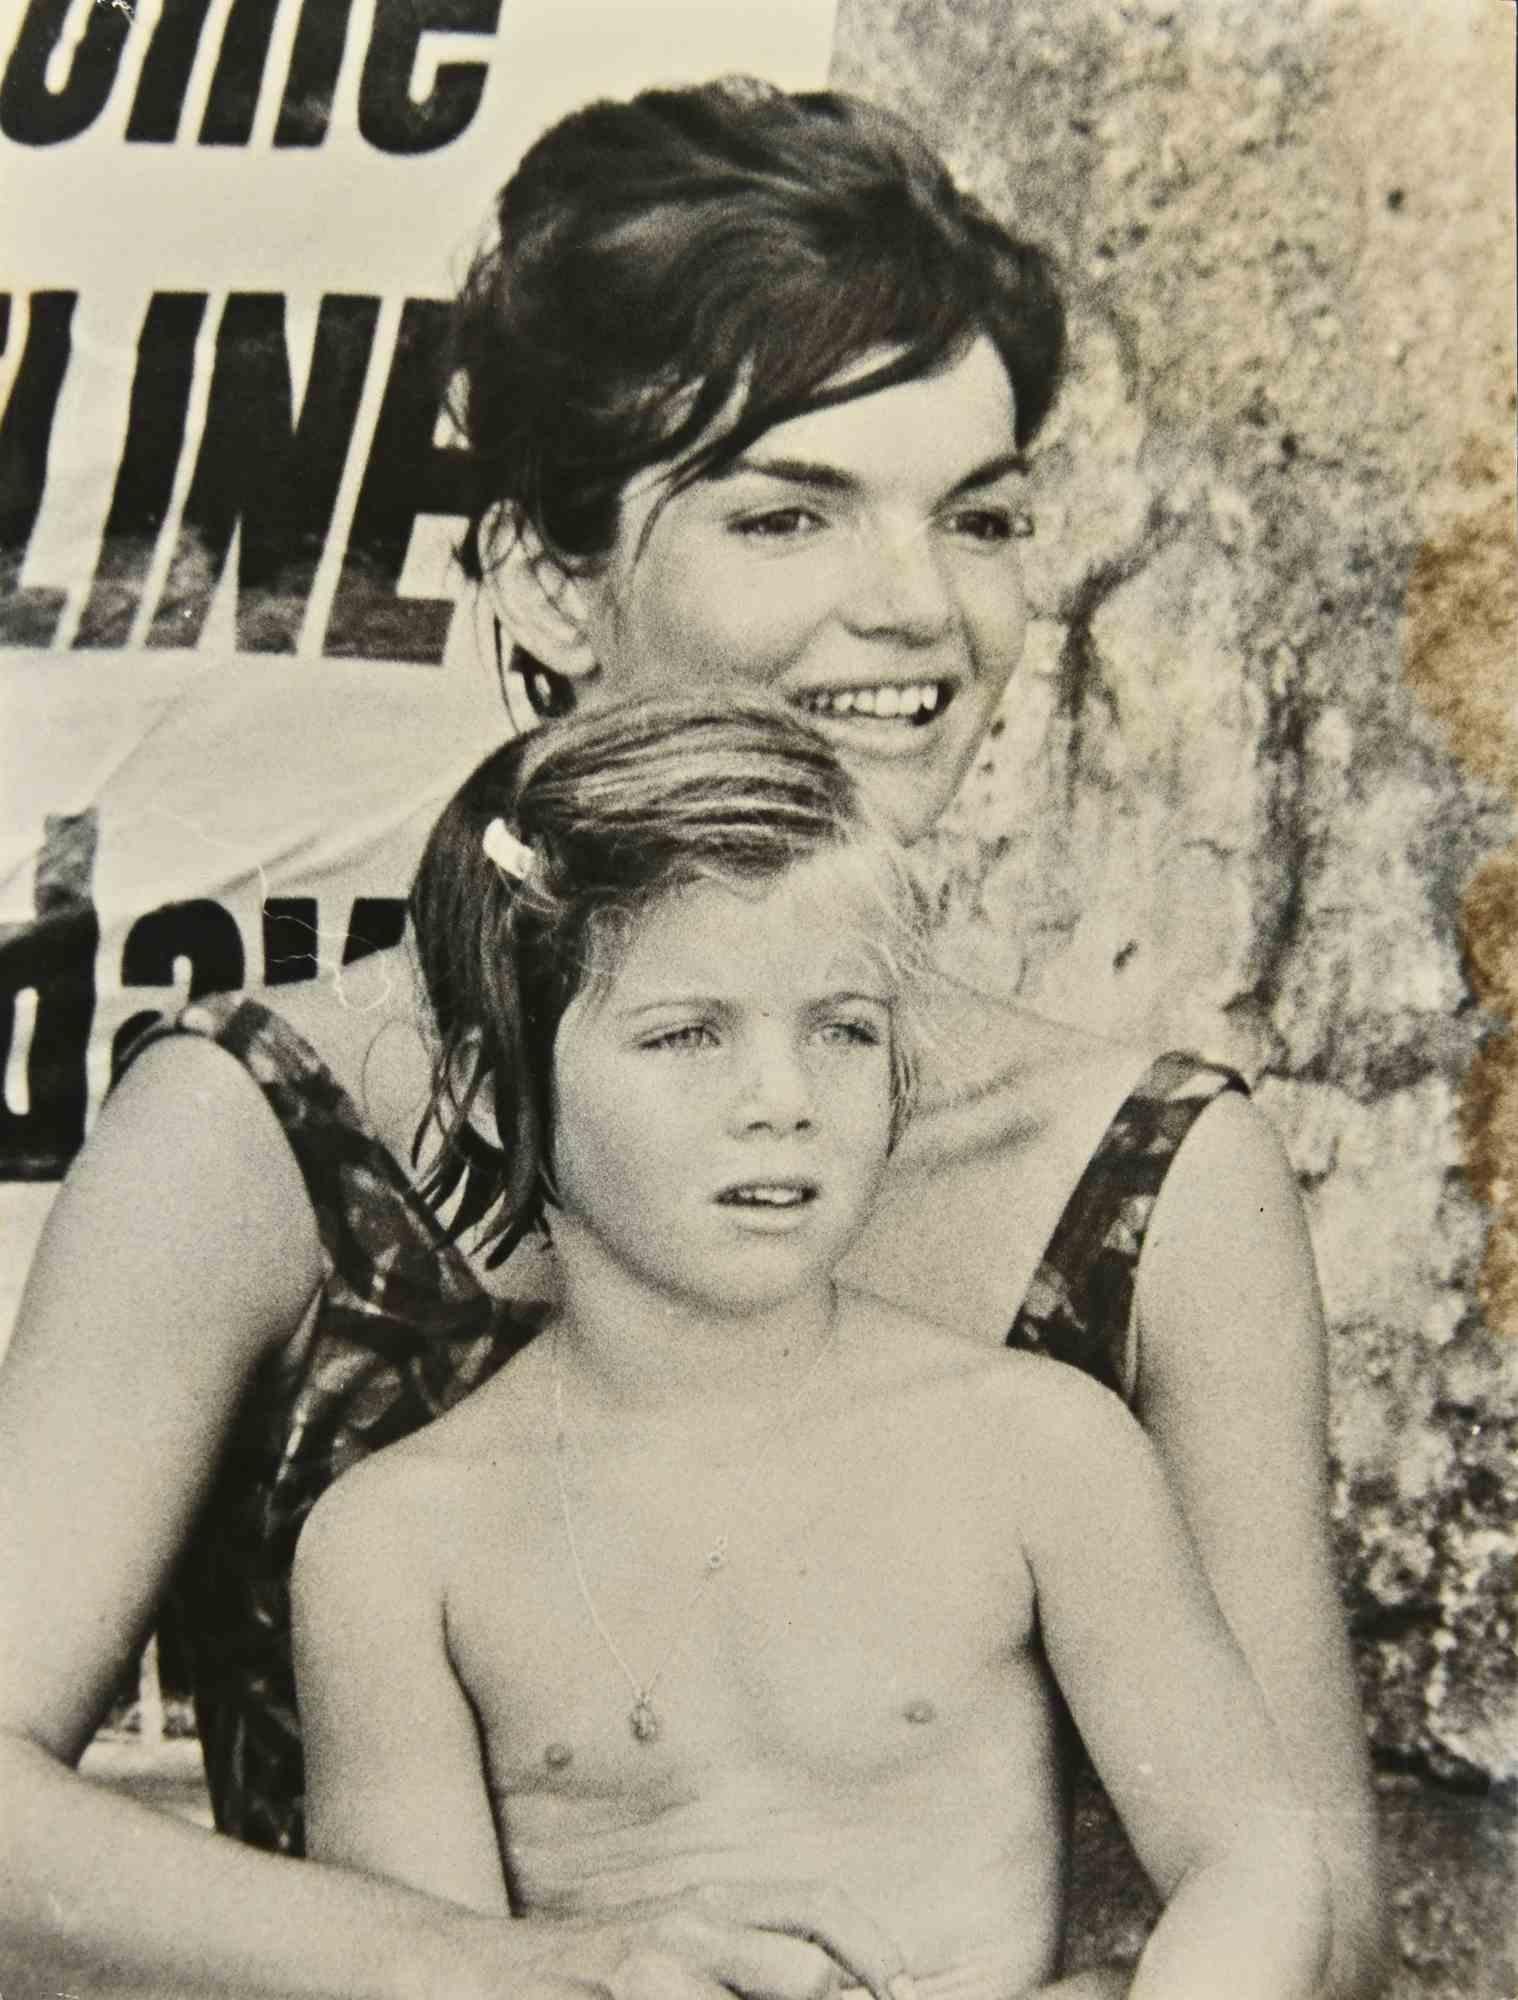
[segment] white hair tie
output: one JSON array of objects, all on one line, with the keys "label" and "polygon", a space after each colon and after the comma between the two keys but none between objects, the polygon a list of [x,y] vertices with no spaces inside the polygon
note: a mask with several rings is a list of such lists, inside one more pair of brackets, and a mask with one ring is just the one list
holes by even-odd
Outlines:
[{"label": "white hair tie", "polygon": [[484,854],[502,873],[519,882],[525,881],[535,861],[534,849],[511,832],[504,819],[497,817],[488,824],[482,836],[481,844]]}]

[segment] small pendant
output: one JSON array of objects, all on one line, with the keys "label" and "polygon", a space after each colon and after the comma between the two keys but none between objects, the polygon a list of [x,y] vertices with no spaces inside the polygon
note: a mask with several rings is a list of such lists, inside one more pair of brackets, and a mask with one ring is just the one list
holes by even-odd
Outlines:
[{"label": "small pendant", "polygon": [[629,1722],[632,1734],[637,1741],[644,1743],[655,1741],[659,1737],[661,1725],[648,1692],[640,1692],[629,1714]]}]

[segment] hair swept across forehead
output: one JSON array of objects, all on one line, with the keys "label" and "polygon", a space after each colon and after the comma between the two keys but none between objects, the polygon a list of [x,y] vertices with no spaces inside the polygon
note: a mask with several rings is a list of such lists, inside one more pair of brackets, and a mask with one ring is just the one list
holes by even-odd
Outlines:
[{"label": "hair swept across forehead", "polygon": [[893,1133],[901,1129],[914,1089],[915,998],[923,963],[921,912],[900,848],[874,820],[827,742],[794,712],[758,696],[693,694],[624,701],[533,732],[492,753],[465,782],[438,819],[417,871],[410,900],[414,949],[436,1033],[433,1088],[417,1147],[431,1129],[440,1148],[422,1191],[437,1205],[463,1192],[450,1232],[455,1237],[495,1211],[486,1233],[503,1256],[539,1221],[552,1166],[552,1075],[557,1028],[574,996],[612,976],[638,921],[667,897],[705,883],[757,894],[800,863],[824,863],[814,887],[836,904],[840,932],[871,952],[899,997],[892,1046]]},{"label": "hair swept across forehead", "polygon": [[690,477],[733,458],[766,429],[802,412],[935,371],[983,334],[993,342],[1012,383],[1018,444],[1034,435],[1052,402],[1063,351],[1063,314],[1048,260],[958,188],[941,162],[902,119],[840,92],[788,94],[746,79],[732,79],[591,105],[559,122],[531,148],[498,199],[495,242],[477,258],[457,302],[453,353],[455,413],[468,453],[472,489],[465,555],[477,571],[490,555],[480,544],[481,523],[502,503],[530,522],[552,554],[567,565],[604,555],[615,537],[620,491],[634,474],[666,460]]}]

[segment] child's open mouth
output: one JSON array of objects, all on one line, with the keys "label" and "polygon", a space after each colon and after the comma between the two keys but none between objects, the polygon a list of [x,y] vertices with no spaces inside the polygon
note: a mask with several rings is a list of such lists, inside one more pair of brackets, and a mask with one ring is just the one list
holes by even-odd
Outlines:
[{"label": "child's open mouth", "polygon": [[721,1205],[765,1209],[788,1209],[803,1206],[816,1198],[817,1189],[809,1183],[791,1182],[758,1182],[739,1185],[725,1190],[716,1198]]}]

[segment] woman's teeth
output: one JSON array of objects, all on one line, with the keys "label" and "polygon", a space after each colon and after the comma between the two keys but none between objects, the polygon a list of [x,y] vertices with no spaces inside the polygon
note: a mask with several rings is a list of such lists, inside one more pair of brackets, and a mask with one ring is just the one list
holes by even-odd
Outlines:
[{"label": "woman's teeth", "polygon": [[811,1198],[811,1190],[795,1185],[757,1184],[728,1190],[720,1198],[725,1203],[754,1204],[781,1207],[795,1206]]},{"label": "woman's teeth", "polygon": [[930,719],[947,700],[947,688],[942,682],[903,685],[889,684],[854,689],[810,691],[799,697],[800,705],[809,713],[820,716],[866,716],[878,719],[901,719],[920,724]]}]

